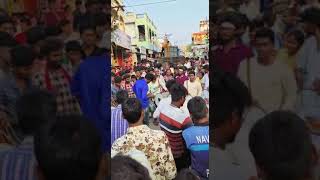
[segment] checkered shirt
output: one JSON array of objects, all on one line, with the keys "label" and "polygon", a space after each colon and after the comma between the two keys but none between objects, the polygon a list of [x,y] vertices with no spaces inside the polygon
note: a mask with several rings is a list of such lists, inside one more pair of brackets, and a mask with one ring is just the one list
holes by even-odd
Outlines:
[{"label": "checkered shirt", "polygon": [[[80,106],[76,98],[71,94],[70,83],[61,70],[62,69],[59,69],[55,71],[48,72],[50,81],[52,86],[52,91],[56,97],[58,115],[75,114],[80,114]],[[34,77],[33,82],[34,80],[34,85],[42,89],[44,89],[50,91],[47,84],[45,80],[45,72],[41,72]],[[71,79],[72,75],[72,68],[65,65],[61,65],[63,66],[60,68],[64,68],[65,72],[67,72]]]}]

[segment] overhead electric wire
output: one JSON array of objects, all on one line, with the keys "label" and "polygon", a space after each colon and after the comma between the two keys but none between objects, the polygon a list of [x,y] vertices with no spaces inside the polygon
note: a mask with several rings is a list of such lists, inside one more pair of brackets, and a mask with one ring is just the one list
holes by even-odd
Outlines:
[{"label": "overhead electric wire", "polygon": [[[167,1],[162,1],[147,3],[134,5],[128,6],[121,6],[124,7],[135,7],[148,5],[159,4],[171,2],[175,2],[177,0],[165,0]],[[111,8],[118,8],[118,6],[114,7]]]}]

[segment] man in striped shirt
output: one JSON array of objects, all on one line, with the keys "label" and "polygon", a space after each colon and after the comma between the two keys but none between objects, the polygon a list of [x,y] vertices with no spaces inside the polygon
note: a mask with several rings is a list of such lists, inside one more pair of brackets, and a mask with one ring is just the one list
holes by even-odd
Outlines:
[{"label": "man in striped shirt", "polygon": [[117,107],[111,110],[111,143],[112,145],[114,141],[122,136],[127,132],[128,124],[127,120],[124,119],[122,113],[122,108],[121,104],[129,97],[128,92],[124,90],[121,90],[117,92],[116,97],[116,102],[118,105]]},{"label": "man in striped shirt", "polygon": [[182,131],[193,125],[192,121],[188,114],[179,108],[183,106],[186,97],[188,93],[186,89],[183,85],[179,84],[175,84],[170,88],[170,92],[172,100],[170,105],[165,107],[160,110],[160,117],[159,115],[161,129],[165,132],[169,140],[172,151],[176,164],[178,171],[184,168],[188,168],[190,164],[190,157],[189,153],[186,148],[185,142],[182,135]]}]

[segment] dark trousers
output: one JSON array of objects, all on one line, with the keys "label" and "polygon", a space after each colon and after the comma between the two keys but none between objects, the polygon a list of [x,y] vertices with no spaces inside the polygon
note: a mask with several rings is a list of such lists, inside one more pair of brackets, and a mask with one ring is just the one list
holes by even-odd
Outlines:
[{"label": "dark trousers", "polygon": [[191,159],[190,154],[189,152],[185,152],[182,156],[178,158],[174,158],[177,170],[177,172],[178,172],[183,169],[188,168],[189,168],[189,167],[191,164]]}]

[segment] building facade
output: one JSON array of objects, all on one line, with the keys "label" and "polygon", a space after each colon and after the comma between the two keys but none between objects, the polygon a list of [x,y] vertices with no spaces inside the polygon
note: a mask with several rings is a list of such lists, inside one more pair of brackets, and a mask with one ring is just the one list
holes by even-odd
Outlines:
[{"label": "building facade", "polygon": [[139,62],[141,60],[146,59],[150,59],[155,58],[160,51],[160,47],[159,42],[157,36],[157,29],[154,23],[149,17],[146,13],[142,14],[136,14],[132,12],[128,12],[126,15],[125,22],[126,33],[130,36],[131,36],[131,41],[132,51],[134,54],[133,59],[135,62]]},{"label": "building facade", "polygon": [[111,15],[112,13],[111,20],[111,27],[112,31],[111,36],[111,40],[112,44],[111,49],[112,65],[115,66],[128,66],[128,67],[132,66],[133,61],[132,63],[131,42],[131,37],[126,33],[125,22],[125,10],[123,4],[123,0],[112,0],[111,3],[111,9],[112,7]]},{"label": "building facade", "polygon": [[209,20],[201,20],[199,24],[199,32],[196,32],[192,34],[192,51],[193,55],[191,55],[195,58],[199,58],[208,59],[209,43]]}]

